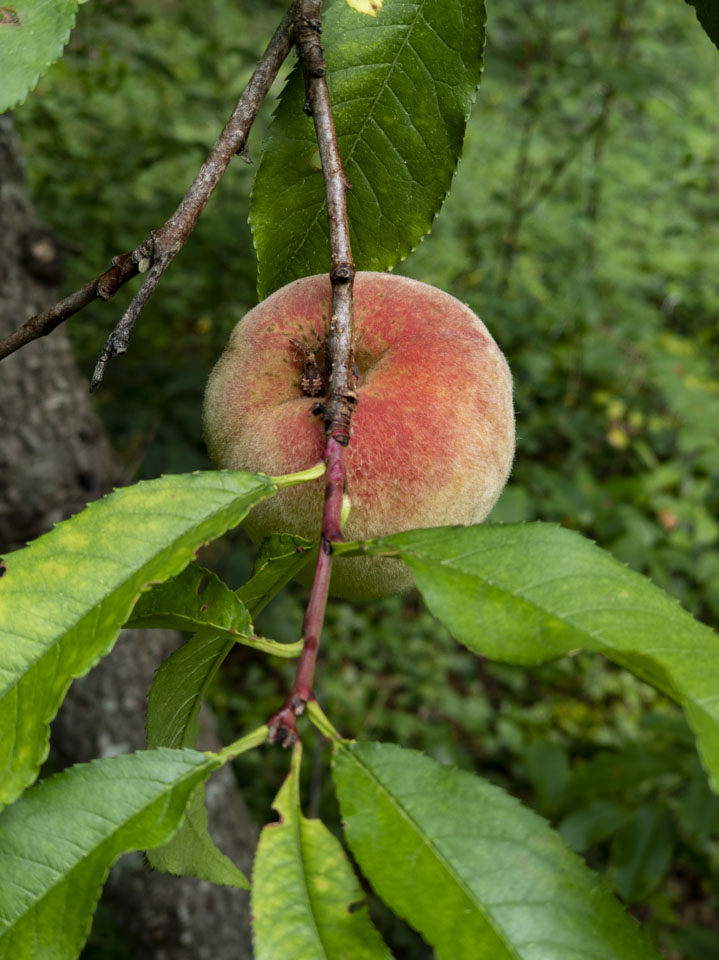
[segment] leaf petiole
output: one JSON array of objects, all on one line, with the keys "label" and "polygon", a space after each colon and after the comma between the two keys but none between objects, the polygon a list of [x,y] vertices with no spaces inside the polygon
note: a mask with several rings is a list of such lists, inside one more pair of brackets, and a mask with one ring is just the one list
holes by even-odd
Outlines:
[{"label": "leaf petiole", "polygon": [[252,749],[263,744],[267,740],[268,730],[267,725],[262,725],[250,733],[230,744],[217,753],[208,752],[206,756],[215,756],[219,758],[224,762],[231,760]]},{"label": "leaf petiole", "polygon": [[326,468],[324,461],[319,461],[311,467],[295,473],[279,476],[269,478],[274,485],[281,489],[290,486],[314,480],[319,478],[324,475]]}]

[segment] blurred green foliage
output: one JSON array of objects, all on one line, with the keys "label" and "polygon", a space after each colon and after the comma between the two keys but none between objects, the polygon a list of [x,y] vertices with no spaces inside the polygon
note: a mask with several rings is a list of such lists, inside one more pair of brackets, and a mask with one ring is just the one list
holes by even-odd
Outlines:
[{"label": "blurred green foliage", "polygon": [[[709,624],[719,622],[719,171],[718,56],[683,3],[506,0],[491,7],[485,76],[454,188],[432,233],[401,270],[449,291],[477,310],[500,342],[514,371],[519,440],[512,480],[491,518],[497,521],[552,519],[579,530],[658,583]],[[499,781],[547,816],[648,925],[669,960],[705,960],[719,956],[719,800],[709,792],[688,731],[675,707],[633,677],[585,654],[529,671],[486,662],[459,648],[410,595],[363,607],[331,604],[317,691],[329,716],[347,735],[399,741]],[[129,249],[171,212],[228,113],[282,9],[276,2],[99,1],[83,8],[70,51],[17,113],[38,208],[68,247],[68,291],[103,268],[113,254]],[[207,374],[234,323],[254,301],[255,262],[246,217],[253,169],[237,159],[139,325],[126,358],[112,364],[98,401],[130,477],[207,466],[200,435],[200,399]],[[228,732],[264,722],[289,686],[292,668],[237,649],[212,693]],[[242,756],[237,775],[260,822],[288,764],[281,751]],[[88,374],[128,292],[107,305],[94,307],[69,322],[82,369]],[[284,641],[300,636],[304,590],[285,591],[258,620],[257,631]],[[320,743],[306,772],[309,812],[331,816],[334,807]],[[209,555],[235,586],[249,570],[249,548],[239,535],[215,546]],[[390,930],[397,956],[418,959],[429,955],[409,930]],[[271,107],[265,105],[249,149],[257,157]]]}]

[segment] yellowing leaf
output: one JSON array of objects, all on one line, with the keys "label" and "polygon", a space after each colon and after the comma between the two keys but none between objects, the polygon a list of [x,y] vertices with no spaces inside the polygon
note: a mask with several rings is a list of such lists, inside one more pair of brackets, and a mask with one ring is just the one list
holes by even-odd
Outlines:
[{"label": "yellowing leaf", "polygon": [[347,0],[348,5],[358,12],[372,16],[377,16],[378,13],[382,6],[383,0]]}]

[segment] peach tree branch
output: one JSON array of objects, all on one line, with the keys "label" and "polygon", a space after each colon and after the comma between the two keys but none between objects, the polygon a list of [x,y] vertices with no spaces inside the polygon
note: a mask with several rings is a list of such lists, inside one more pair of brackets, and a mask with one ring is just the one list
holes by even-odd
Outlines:
[{"label": "peach tree branch", "polygon": [[0,360],[33,340],[48,334],[62,322],[96,299],[107,300],[123,285],[138,274],[148,271],[146,279],[107,340],[93,375],[91,390],[100,384],[108,360],[126,352],[132,330],[139,316],[168,266],[187,241],[208,201],[235,154],[243,152],[253,121],[281,66],[291,50],[296,6],[294,2],[277,29],[255,69],[232,114],[179,206],[163,226],[148,237],[134,250],[113,259],[113,266],[79,290],[29,320],[0,343]]},{"label": "peach tree branch", "polygon": [[303,712],[306,704],[314,699],[313,681],[332,568],[332,543],[342,541],[342,507],[346,484],[345,449],[350,440],[352,414],[357,401],[353,372],[352,334],[353,330],[353,286],[355,271],[351,250],[345,191],[351,188],[344,173],[338,146],[326,77],[326,70],[321,41],[321,0],[298,0],[295,41],[304,72],[306,92],[305,111],[313,117],[322,166],[327,204],[330,251],[330,278],[332,286],[332,309],[327,346],[330,368],[328,396],[322,407],[326,441],[323,457],[327,465],[324,507],[319,555],[309,602],[303,624],[304,645],[291,691],[282,709],[269,720],[270,740],[288,746],[297,740],[295,717]]},{"label": "peach tree branch", "polygon": [[0,342],[0,360],[15,352],[28,343],[50,333],[65,320],[97,299],[108,300],[129,280],[138,274],[138,263],[140,259],[137,249],[113,258],[112,265],[109,269],[51,307],[31,318]]}]

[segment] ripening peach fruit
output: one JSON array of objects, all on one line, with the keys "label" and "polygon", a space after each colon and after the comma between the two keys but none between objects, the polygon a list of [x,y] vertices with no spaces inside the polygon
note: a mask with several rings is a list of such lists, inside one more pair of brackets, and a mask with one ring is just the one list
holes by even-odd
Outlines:
[{"label": "ripening peach fruit", "polygon": [[[343,532],[347,540],[368,539],[413,528],[480,523],[493,507],[506,481],[515,451],[511,374],[503,355],[485,325],[468,307],[446,293],[421,282],[387,273],[359,272],[354,282],[354,349],[358,402],[352,422],[352,439],[345,452],[351,511]],[[306,469],[321,459],[324,443],[323,419],[312,412],[325,388],[323,347],[331,312],[331,284],[326,274],[293,281],[267,298],[240,320],[208,381],[204,409],[205,439],[216,467],[279,475]],[[281,531],[316,539],[321,525],[324,479],[281,490],[277,496],[254,507],[244,524],[254,540]],[[369,599],[398,592],[412,585],[411,573],[396,559],[360,557],[335,560],[330,593],[355,599]]]}]

